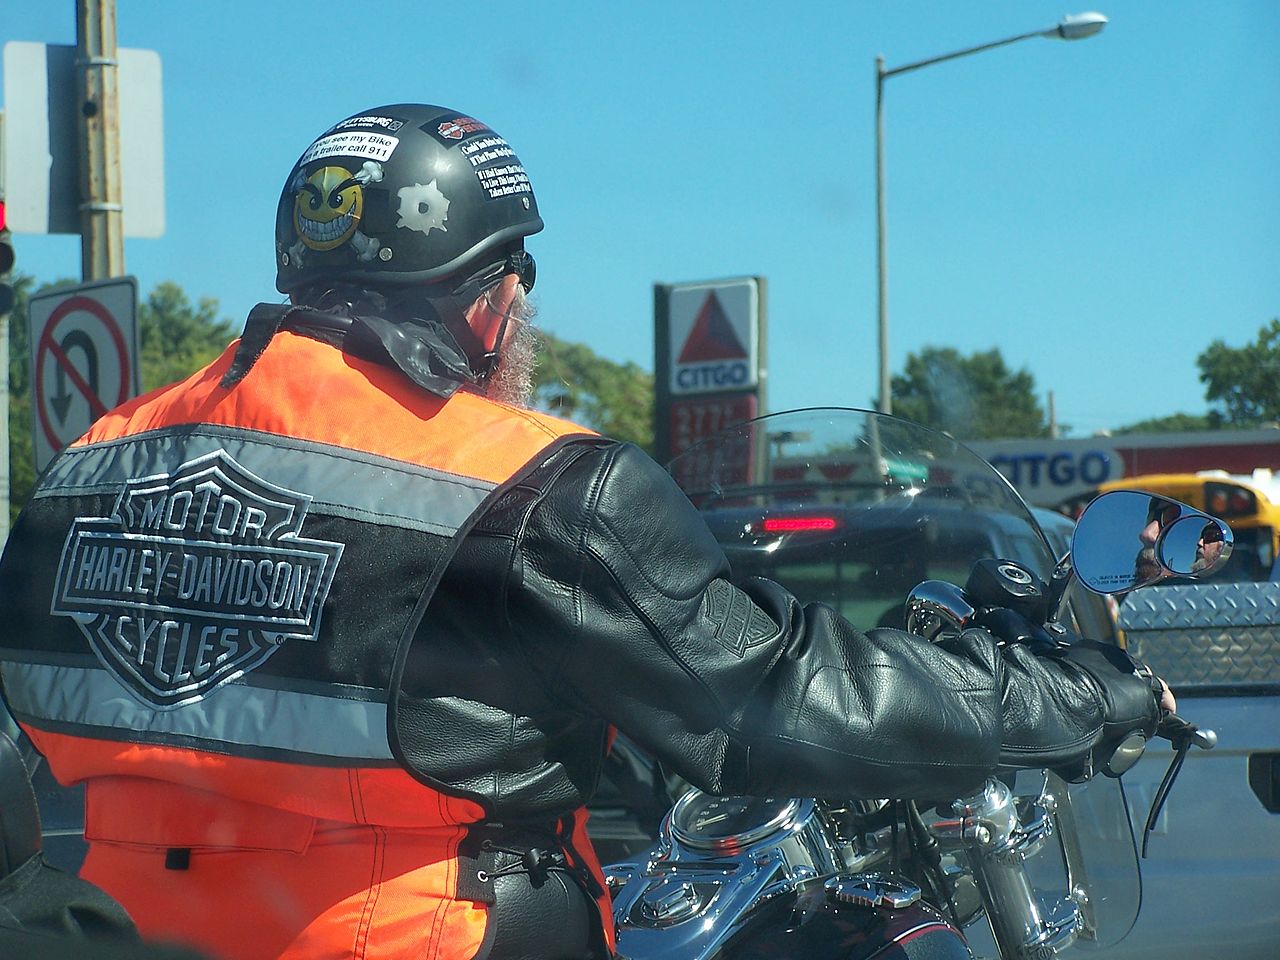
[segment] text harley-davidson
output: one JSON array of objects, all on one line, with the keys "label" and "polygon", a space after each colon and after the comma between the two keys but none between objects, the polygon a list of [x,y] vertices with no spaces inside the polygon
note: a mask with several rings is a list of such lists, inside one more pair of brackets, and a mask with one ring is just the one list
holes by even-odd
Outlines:
[{"label": "text harley-davidson", "polygon": [[[1138,914],[1140,882],[1132,828],[1119,776],[1140,757],[1144,743],[1137,737],[1124,743],[1096,770],[1001,772],[968,796],[905,800],[892,798],[717,797],[691,789],[668,810],[654,847],[605,869],[613,897],[619,954],[632,960],[728,960],[732,958],[966,958],[993,953],[1004,960],[1048,960],[1075,943],[1107,946],[1126,936]],[[826,600],[859,624],[899,625],[935,641],[973,623],[988,627],[1004,642],[1067,645],[1077,638],[1082,620],[1075,608],[1166,579],[1203,576],[1221,567],[1232,547],[1226,525],[1187,506],[1136,491],[1112,492],[1093,501],[1078,522],[1067,555],[1056,559],[1029,509],[995,468],[952,439],[906,421],[864,411],[821,409],[780,414],[737,426],[686,451],[670,470],[704,514],[739,572],[779,578],[804,600]],[[1152,821],[1189,746],[1212,747],[1214,736],[1169,713],[1160,730],[1178,749],[1148,821]]]}]

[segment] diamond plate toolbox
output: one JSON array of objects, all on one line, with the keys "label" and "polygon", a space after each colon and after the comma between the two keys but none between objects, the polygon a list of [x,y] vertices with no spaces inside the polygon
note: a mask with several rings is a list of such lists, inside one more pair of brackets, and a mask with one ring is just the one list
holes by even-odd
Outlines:
[{"label": "diamond plate toolbox", "polygon": [[1119,605],[1119,626],[1124,632],[1130,653],[1147,664],[1177,689],[1199,686],[1272,687],[1280,683],[1280,582],[1174,585],[1135,591]]}]

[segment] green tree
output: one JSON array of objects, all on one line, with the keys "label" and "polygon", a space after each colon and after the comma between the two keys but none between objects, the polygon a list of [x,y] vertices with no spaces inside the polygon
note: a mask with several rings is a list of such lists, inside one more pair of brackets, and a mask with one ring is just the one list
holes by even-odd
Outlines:
[{"label": "green tree", "polygon": [[[140,375],[143,391],[183,378],[218,355],[237,332],[229,320],[217,318],[218,301],[204,297],[194,306],[178,284],[162,281],[139,307]],[[71,279],[37,286],[32,276],[19,275],[15,282],[16,300],[9,322],[9,361],[10,511],[12,520],[30,495],[35,483],[30,346],[29,305],[31,295],[75,284]]]},{"label": "green tree", "polygon": [[1219,429],[1223,426],[1220,415],[1212,411],[1207,414],[1197,414],[1177,413],[1166,416],[1139,421],[1113,430],[1114,435],[1138,433],[1166,433],[1199,431]]},{"label": "green tree", "polygon": [[1229,347],[1223,340],[1215,340],[1197,358],[1201,381],[1206,385],[1206,398],[1225,427],[1250,427],[1280,420],[1280,319],[1274,319],[1259,330],[1256,340],[1238,348]]},{"label": "green tree", "polygon": [[909,354],[903,374],[892,377],[893,412],[897,415],[947,432],[960,439],[988,439],[1048,436],[1049,430],[1043,409],[1035,394],[1034,377],[1026,370],[1010,371],[997,348],[964,356],[952,348],[926,347],[918,354]]},{"label": "green tree", "polygon": [[194,306],[180,286],[169,280],[157,285],[145,301],[139,304],[140,368],[143,393],[183,378],[216,358],[237,333],[230,320],[218,318],[218,301],[205,296]]},{"label": "green tree", "polygon": [[10,521],[16,518],[19,506],[25,502],[34,485],[33,425],[32,392],[30,376],[28,306],[34,283],[33,277],[18,274],[15,279],[15,303],[8,322],[9,372],[9,413],[8,417],[9,451]]},{"label": "green tree", "polygon": [[535,374],[535,403],[540,409],[593,428],[610,437],[635,443],[652,454],[653,448],[654,376],[633,363],[619,364],[599,356],[586,345],[563,340],[542,331],[543,347],[541,361]]}]

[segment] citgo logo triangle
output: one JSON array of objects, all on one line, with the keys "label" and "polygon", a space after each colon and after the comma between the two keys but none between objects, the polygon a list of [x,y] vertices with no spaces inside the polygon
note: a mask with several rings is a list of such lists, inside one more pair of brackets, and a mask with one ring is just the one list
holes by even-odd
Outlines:
[{"label": "citgo logo triangle", "polygon": [[690,333],[677,360],[681,364],[713,361],[746,359],[749,355],[738,338],[714,291],[708,294],[696,317]]}]

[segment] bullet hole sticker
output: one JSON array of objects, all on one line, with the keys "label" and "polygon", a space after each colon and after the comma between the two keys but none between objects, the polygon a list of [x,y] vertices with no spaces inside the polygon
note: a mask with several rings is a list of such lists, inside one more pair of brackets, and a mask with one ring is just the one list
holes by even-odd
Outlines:
[{"label": "bullet hole sticker", "polygon": [[284,642],[318,640],[322,613],[344,545],[300,536],[311,497],[270,483],[248,472],[222,449],[179,466],[173,473],[127,480],[109,516],[76,518],[64,544],[50,613],[71,618],[85,635],[98,659],[135,698],[154,708],[168,710],[191,703],[262,665]]}]

